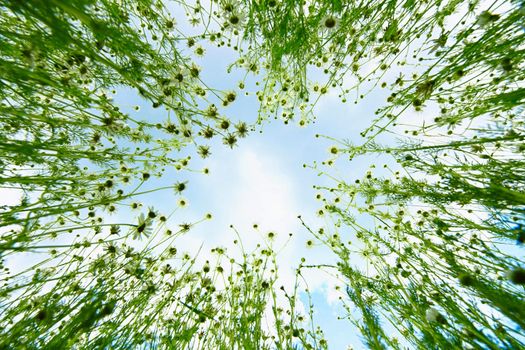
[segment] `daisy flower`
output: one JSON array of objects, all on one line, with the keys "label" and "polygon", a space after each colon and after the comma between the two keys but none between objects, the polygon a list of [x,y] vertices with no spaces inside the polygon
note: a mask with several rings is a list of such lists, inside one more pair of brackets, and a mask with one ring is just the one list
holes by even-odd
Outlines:
[{"label": "daisy flower", "polygon": [[331,32],[337,29],[340,23],[340,22],[339,18],[333,15],[328,15],[324,17],[323,17],[320,23],[321,30],[325,32]]},{"label": "daisy flower", "polygon": [[142,239],[143,236],[148,237],[152,234],[151,222],[150,220],[145,218],[144,214],[141,213],[138,218],[138,223],[132,230],[133,235],[133,239]]}]

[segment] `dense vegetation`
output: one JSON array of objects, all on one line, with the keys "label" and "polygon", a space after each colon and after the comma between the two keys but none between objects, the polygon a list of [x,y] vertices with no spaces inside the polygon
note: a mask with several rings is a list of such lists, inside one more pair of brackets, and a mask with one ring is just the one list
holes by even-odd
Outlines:
[{"label": "dense vegetation", "polygon": [[[0,349],[130,348],[217,349],[321,349],[330,346],[310,317],[297,312],[302,274],[311,265],[298,265],[296,288],[287,291],[278,287],[276,256],[268,240],[252,252],[241,250],[242,260],[233,259],[220,246],[212,250],[214,261],[198,267],[194,257],[177,251],[176,238],[189,232],[198,222],[169,226],[170,215],[151,207],[137,215],[134,222],[115,223],[107,218],[118,210],[141,209],[133,198],[145,193],[171,189],[178,197],[188,185],[182,180],[162,189],[147,185],[171,168],[188,172],[191,158],[181,156],[183,149],[194,148],[203,159],[212,153],[206,141],[219,137],[227,148],[274,118],[301,126],[324,116],[314,114],[314,105],[328,93],[339,95],[340,103],[357,103],[378,89],[388,89],[389,96],[357,140],[338,140],[329,135],[318,135],[333,141],[329,161],[310,166],[333,181],[333,186],[320,186],[321,214],[331,218],[332,224],[313,229],[305,216],[300,218],[315,242],[329,247],[339,262],[326,271],[336,270],[345,286],[344,304],[352,327],[359,331],[367,348],[482,349],[525,348],[524,263],[520,256],[525,238],[525,85],[525,4],[520,1],[331,1],[215,0],[210,3],[144,0],[36,0],[32,1],[0,0],[0,188],[22,194],[19,203],[0,206],[1,239]],[[229,70],[245,71],[245,80],[225,92],[204,82],[194,58],[206,54],[206,46],[226,47],[238,55]],[[255,123],[228,117],[228,108],[255,78],[259,115]],[[116,91],[128,91],[157,109],[162,118],[144,118],[139,110],[124,111],[112,97]],[[374,154],[391,160],[361,171],[361,178],[339,178],[334,168]],[[7,264],[28,259],[28,267],[12,273]],[[182,21],[193,25],[191,36]]]}]

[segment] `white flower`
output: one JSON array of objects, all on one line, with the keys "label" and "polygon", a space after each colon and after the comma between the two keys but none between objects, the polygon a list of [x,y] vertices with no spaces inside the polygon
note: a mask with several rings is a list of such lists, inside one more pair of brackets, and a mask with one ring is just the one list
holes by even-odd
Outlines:
[{"label": "white flower", "polygon": [[431,322],[435,322],[439,316],[440,315],[439,311],[433,308],[430,308],[426,310],[426,317],[427,321]]},{"label": "white flower", "polygon": [[445,318],[437,309],[433,308],[430,308],[426,310],[426,312],[425,316],[427,321],[431,322],[435,322],[442,323],[442,324],[446,323],[446,319]]},{"label": "white flower", "polygon": [[333,15],[327,15],[321,20],[320,25],[322,31],[331,32],[337,29],[339,25],[340,19]]},{"label": "white flower", "polygon": [[226,29],[233,30],[238,30],[242,28],[243,28],[244,24],[246,21],[246,16],[242,13],[238,11],[234,11],[230,13],[226,13],[224,16],[225,18],[225,22],[224,26]]},{"label": "white flower", "polygon": [[148,237],[150,236],[152,231],[151,226],[151,222],[150,220],[145,218],[144,214],[141,213],[138,218],[138,224],[133,227],[132,231],[133,235],[133,239],[137,239],[139,240],[143,238],[144,237]]},{"label": "white flower", "polygon": [[243,27],[246,20],[246,15],[243,8],[241,3],[236,1],[229,1],[223,5],[223,17],[225,20],[224,27],[231,30],[238,30]]}]

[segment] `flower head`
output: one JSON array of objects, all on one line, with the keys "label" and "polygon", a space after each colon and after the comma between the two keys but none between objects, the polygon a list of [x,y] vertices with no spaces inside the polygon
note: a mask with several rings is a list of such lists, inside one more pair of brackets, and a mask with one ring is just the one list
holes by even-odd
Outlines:
[{"label": "flower head", "polygon": [[138,239],[140,240],[143,236],[148,237],[150,236],[152,231],[151,226],[151,221],[149,218],[145,218],[144,214],[141,213],[138,218],[138,224],[133,227],[132,231],[133,235],[133,239]]},{"label": "flower head", "polygon": [[227,4],[224,8],[223,18],[225,19],[224,26],[225,28],[233,31],[237,31],[243,27],[246,21],[246,17],[242,10],[240,4],[236,4],[232,3]]},{"label": "flower head", "polygon": [[432,308],[427,309],[426,312],[425,317],[427,321],[431,322],[435,322],[443,324],[447,323],[446,322],[446,320],[444,316],[436,309],[431,307]]},{"label": "flower head", "polygon": [[223,143],[231,148],[232,148],[236,145],[237,141],[237,137],[233,134],[229,133],[231,134],[229,134],[223,138]]},{"label": "flower head", "polygon": [[521,285],[525,285],[525,269],[520,267],[518,267],[508,272],[507,275],[508,278],[512,283]]},{"label": "flower head", "polygon": [[177,194],[181,194],[187,187],[187,181],[185,182],[178,182],[174,185],[174,189]]},{"label": "flower head", "polygon": [[338,28],[339,24],[339,19],[333,15],[328,15],[321,19],[320,26],[322,31],[327,31],[329,32],[333,31]]}]

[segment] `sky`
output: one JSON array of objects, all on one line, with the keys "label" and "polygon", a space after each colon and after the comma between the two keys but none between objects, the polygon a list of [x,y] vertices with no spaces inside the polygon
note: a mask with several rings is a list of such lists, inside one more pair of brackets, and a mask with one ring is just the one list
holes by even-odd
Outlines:
[{"label": "sky", "polygon": [[[292,289],[295,279],[295,269],[304,256],[307,264],[335,264],[335,255],[328,248],[318,245],[307,247],[306,241],[314,238],[301,224],[298,215],[314,230],[326,225],[326,218],[316,215],[323,204],[315,198],[318,192],[313,186],[333,186],[334,182],[327,176],[321,176],[311,166],[333,158],[329,151],[337,142],[316,135],[327,135],[332,138],[360,143],[363,139],[360,134],[374,118],[374,111],[385,104],[390,90],[376,88],[356,105],[350,97],[348,103],[342,104],[336,90],[331,90],[319,100],[314,109],[315,122],[301,127],[298,123],[285,124],[279,120],[270,120],[238,142],[238,146],[231,149],[217,139],[210,143],[212,155],[203,161],[189,148],[181,152],[191,156],[190,167],[196,172],[167,172],[160,182],[149,184],[153,186],[170,185],[177,181],[187,181],[188,186],[183,195],[189,206],[176,210],[169,223],[195,222],[209,212],[214,216],[212,220],[202,222],[176,241],[181,251],[195,252],[200,249],[200,263],[207,259],[207,251],[216,246],[226,247],[231,254],[240,253],[233,243],[237,237],[231,226],[239,233],[245,249],[251,251],[270,231],[278,233],[273,245],[278,253],[277,259],[280,279],[276,284]],[[306,275],[315,312],[313,321],[323,329],[330,349],[364,348],[355,327],[347,320],[337,319],[345,316],[345,310],[338,300],[339,296],[346,297],[335,290],[335,286],[341,283],[333,275],[311,268]],[[226,90],[233,90],[244,77],[245,71],[226,72],[228,67],[238,56],[231,48],[219,48],[203,44],[207,54],[195,61],[202,68],[200,76],[210,87]],[[330,173],[349,182],[363,176],[372,164],[377,166],[373,173],[380,176],[383,162],[395,167],[392,160],[383,156],[370,155],[350,161],[339,159]],[[237,89],[237,100],[224,111],[235,120],[243,120],[249,123],[257,119],[258,103],[253,94],[245,96]],[[130,91],[121,91],[114,97],[129,113],[162,118],[162,111],[143,103]],[[166,209],[177,205],[173,192],[165,191],[146,196],[142,201],[145,207],[150,205]],[[195,29],[185,23],[177,9],[172,8],[174,15],[185,34],[195,33]],[[398,75],[399,71],[386,73],[383,80],[393,82]],[[256,88],[253,79],[247,79],[245,91],[254,92]],[[422,120],[422,113],[411,112],[407,119]],[[396,140],[385,134],[380,141],[392,143]],[[343,239],[352,240],[352,232],[343,232]],[[309,72],[312,79],[321,78],[317,72]],[[132,110],[135,105],[141,106],[139,113]],[[204,168],[209,168],[209,175],[199,171]],[[364,262],[353,262],[358,266],[364,266]],[[303,294],[303,306],[308,302]],[[372,68],[373,62],[364,70]],[[259,229],[252,228],[255,223]]]},{"label": "sky", "polygon": [[[267,121],[257,130],[238,142],[237,148],[229,149],[218,137],[210,143],[212,155],[203,160],[189,147],[180,154],[192,156],[189,167],[195,172],[168,170],[162,179],[149,180],[148,187],[170,186],[177,182],[188,182],[183,196],[189,205],[178,209],[170,219],[169,224],[197,221],[209,212],[214,218],[199,224],[176,241],[181,252],[194,252],[200,249],[200,264],[205,261],[211,248],[218,246],[226,247],[232,255],[241,253],[233,243],[237,237],[230,224],[239,232],[245,249],[249,251],[264,241],[268,231],[278,233],[273,243],[278,254],[279,276],[276,286],[284,285],[290,291],[295,281],[295,270],[304,256],[307,264],[335,264],[335,255],[322,246],[307,247],[306,241],[314,238],[301,224],[298,215],[314,230],[324,226],[326,218],[318,216],[317,211],[324,205],[315,197],[319,192],[313,186],[333,186],[334,182],[308,166],[332,159],[330,149],[336,142],[316,135],[328,135],[337,139],[361,139],[359,134],[368,124],[374,111],[387,96],[387,91],[377,91],[366,98],[372,103],[342,104],[336,92],[332,90],[314,107],[317,121],[301,127],[297,122],[286,125],[280,120]],[[331,275],[311,268],[306,274],[315,310],[314,320],[324,331],[331,349],[346,349],[349,344],[356,349],[362,348],[359,337],[348,320],[337,320],[338,316],[344,316],[345,311],[338,302],[339,293],[334,288],[339,281]],[[208,47],[204,57],[197,62],[202,69],[201,78],[211,87],[231,90],[242,77],[243,72],[226,73],[226,66],[236,58],[229,49]],[[117,91],[114,100],[133,116],[149,116],[161,120],[164,112],[145,103],[131,90]],[[225,112],[235,120],[256,121],[258,106],[253,95],[245,97],[237,90],[239,98]],[[172,191],[167,190],[140,197],[143,207],[153,206],[164,214],[169,212],[168,208],[177,206],[177,198]],[[341,163],[332,171],[349,181],[362,176],[366,169],[379,159],[367,159]],[[247,92],[255,86],[247,82]],[[209,169],[209,174],[202,174],[203,167]],[[133,109],[137,105],[141,107],[138,112]]]},{"label": "sky", "polygon": [[[144,209],[151,206],[167,215],[177,208],[169,220],[172,225],[200,220],[207,212],[213,215],[212,220],[202,222],[176,241],[180,251],[192,253],[200,249],[201,263],[205,260],[210,249],[216,246],[226,247],[234,255],[237,250],[233,242],[237,237],[230,225],[238,231],[246,250],[251,251],[270,231],[278,233],[273,245],[278,253],[280,280],[276,283],[292,288],[295,277],[294,269],[304,256],[308,264],[332,264],[336,261],[333,253],[321,246],[307,247],[306,241],[314,238],[301,225],[298,215],[314,229],[324,226],[326,218],[316,215],[322,204],[315,198],[318,191],[312,186],[333,186],[334,182],[327,176],[320,176],[316,170],[302,165],[322,162],[333,158],[329,151],[336,142],[316,135],[328,135],[336,139],[362,140],[359,134],[372,120],[376,109],[384,104],[390,91],[377,89],[358,104],[350,103],[342,104],[335,91],[331,91],[320,100],[313,111],[317,118],[315,123],[300,126],[296,123],[285,124],[278,120],[271,120],[238,142],[238,146],[230,149],[218,139],[210,143],[212,155],[206,159],[200,159],[191,146],[180,153],[191,156],[190,168],[195,171],[177,171],[171,168],[161,179],[153,178],[147,186],[156,187],[187,181],[187,190],[182,194],[189,205],[178,209],[178,198],[173,191],[167,190],[139,197]],[[323,329],[331,349],[344,349],[350,344],[355,350],[363,347],[349,320],[337,320],[346,313],[337,299],[340,294],[333,289],[338,282],[332,275],[311,269],[307,275],[313,303],[315,307],[314,322]],[[201,77],[208,85],[218,89],[233,89],[245,74],[237,70],[227,75],[227,66],[237,57],[231,49],[206,46],[206,55],[196,60],[202,69]],[[133,116],[163,119],[166,115],[162,109],[154,109],[130,90],[120,89],[114,97],[123,110]],[[385,162],[392,166],[392,161],[383,157],[369,156],[349,162],[338,161],[332,173],[348,181],[361,177],[371,165],[381,165]],[[233,120],[244,120],[250,123],[257,119],[258,105],[253,95],[245,97],[238,91],[238,100],[226,109]],[[18,193],[2,189],[3,205],[17,203]],[[196,31],[184,23],[176,8],[172,8],[173,14],[186,34]],[[124,213],[112,218],[117,221],[133,221],[134,217]],[[11,263],[21,266],[24,257]],[[247,91],[253,91],[254,85],[247,83]],[[416,112],[411,119],[422,118]],[[203,168],[209,168],[209,174],[202,173]],[[387,137],[384,141],[391,142],[395,140]],[[139,105],[139,112],[133,109]],[[258,230],[252,227],[258,223]]]},{"label": "sky", "polygon": [[[312,186],[333,184],[327,178],[318,176],[317,172],[303,165],[330,159],[329,149],[334,143],[329,140],[315,137],[317,133],[333,134],[332,130],[339,130],[340,136],[358,133],[359,114],[325,102],[318,107],[320,115],[328,115],[316,123],[305,127],[276,121],[265,125],[262,133],[256,132],[239,141],[238,146],[231,149],[217,141],[211,146],[212,155],[204,161],[191,153],[190,169],[200,170],[205,167],[209,169],[209,175],[198,172],[173,172],[172,176],[168,173],[156,183],[148,184],[154,187],[173,184],[178,181],[187,181],[187,188],[182,195],[189,204],[179,210],[169,219],[172,224],[196,221],[209,212],[213,215],[212,220],[202,222],[176,241],[181,251],[193,252],[202,247],[200,259],[205,260],[210,249],[216,246],[226,247],[233,255],[240,250],[232,244],[237,237],[229,225],[233,225],[240,235],[245,249],[249,251],[264,240],[267,233],[271,231],[277,233],[274,243],[278,256],[280,279],[277,283],[291,289],[295,279],[295,270],[303,256],[309,264],[335,262],[334,255],[322,246],[307,247],[306,241],[314,238],[302,226],[297,216],[301,216],[313,228],[320,228],[326,220],[316,214],[322,205],[315,197],[318,192]],[[344,311],[337,302],[338,295],[333,288],[336,281],[328,274],[311,269],[308,280],[313,302],[316,307],[315,321],[325,330],[331,349],[344,349],[350,344],[360,346],[358,335],[349,335],[348,330],[352,327],[348,321],[338,321],[336,316],[343,316]],[[144,207],[152,205],[165,213],[170,206],[176,206],[176,197],[172,191],[164,191],[139,198]],[[241,100],[235,107],[244,114],[255,117],[258,110]],[[355,176],[361,176],[361,169],[355,169]],[[149,107],[145,105],[140,110],[147,112]],[[205,76],[208,67],[203,63]],[[258,229],[253,228],[254,223],[258,225]],[[129,96],[120,96],[125,100]],[[293,233],[291,240],[288,233]]]},{"label": "sky", "polygon": [[[278,234],[273,243],[278,254],[279,276],[276,286],[283,285],[289,290],[293,288],[296,268],[304,256],[307,264],[332,264],[336,262],[335,257],[327,248],[319,245],[307,248],[306,241],[314,238],[301,225],[298,215],[314,230],[324,226],[326,218],[316,215],[323,204],[315,198],[318,192],[313,185],[333,186],[333,181],[308,166],[334,158],[329,151],[335,142],[315,135],[320,134],[342,139],[358,139],[360,133],[368,124],[374,111],[386,97],[388,93],[379,91],[367,97],[371,103],[341,104],[336,91],[330,91],[315,107],[316,122],[303,126],[293,122],[286,126],[280,119],[266,122],[257,130],[238,142],[238,146],[231,149],[223,144],[219,138],[210,143],[212,155],[203,161],[190,145],[179,153],[191,156],[190,171],[168,170],[162,178],[153,178],[147,183],[146,189],[172,185],[176,182],[188,182],[182,197],[189,203],[183,209],[178,206],[179,197],[170,189],[138,197],[143,210],[151,206],[165,215],[174,211],[167,224],[175,227],[181,223],[198,221],[207,213],[212,213],[213,219],[202,222],[176,241],[179,251],[193,254],[200,249],[200,263],[207,259],[210,248],[223,245],[234,256],[241,253],[233,242],[237,238],[231,225],[239,232],[245,249],[249,251],[264,241],[267,233],[271,231]],[[314,320],[324,331],[331,349],[345,349],[350,344],[356,349],[362,348],[359,338],[349,321],[336,319],[346,313],[338,301],[339,293],[334,288],[339,281],[330,274],[310,268],[305,274],[315,309]],[[196,61],[202,69],[201,79],[214,88],[232,90],[243,77],[243,72],[226,73],[227,66],[237,58],[231,49],[206,46],[206,56]],[[137,118],[163,120],[167,115],[161,108],[154,109],[130,89],[118,89],[113,98],[123,111]],[[250,123],[257,119],[258,104],[254,96],[244,96],[238,91],[239,98],[226,111],[233,120],[244,120]],[[341,163],[334,172],[347,179],[361,177],[368,166],[377,159],[361,159],[351,164]],[[41,260],[43,255],[19,254],[7,261],[14,273]],[[121,211],[107,219],[114,222],[134,222],[136,213]],[[2,189],[3,204],[16,204],[20,198],[18,192]],[[68,239],[61,239],[54,244],[66,244]],[[247,92],[256,87],[247,82]],[[209,174],[201,173],[203,168],[209,168]],[[189,32],[194,30],[180,23]],[[303,294],[303,305],[308,302]]]}]

